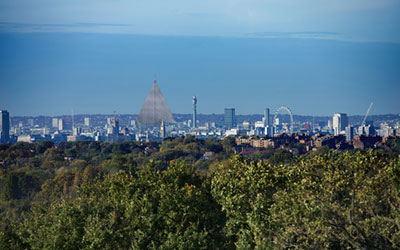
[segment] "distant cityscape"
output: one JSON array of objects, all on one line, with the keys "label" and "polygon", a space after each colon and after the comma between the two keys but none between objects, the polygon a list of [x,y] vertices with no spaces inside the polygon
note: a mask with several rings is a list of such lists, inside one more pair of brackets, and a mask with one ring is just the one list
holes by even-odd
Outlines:
[{"label": "distant cityscape", "polygon": [[155,80],[153,86],[145,101],[139,114],[116,114],[103,115],[75,114],[51,117],[47,116],[30,117],[26,116],[12,116],[5,110],[0,110],[0,143],[6,143],[52,141],[56,144],[71,141],[98,141],[111,142],[163,140],[168,137],[182,137],[190,135],[200,138],[213,137],[219,139],[229,136],[236,137],[237,146],[246,144],[254,148],[282,147],[286,144],[301,143],[309,150],[326,145],[331,148],[355,148],[378,147],[380,143],[384,143],[386,138],[400,136],[400,115],[396,114],[367,116],[374,104],[372,102],[364,116],[349,116],[345,113],[335,113],[332,117],[324,116],[307,116],[293,115],[291,109],[286,106],[280,106],[273,114],[269,108],[263,109],[263,114],[243,115],[235,115],[235,107],[228,107],[223,110],[224,114],[197,114],[198,99],[194,95],[192,100],[193,114],[172,114]]}]

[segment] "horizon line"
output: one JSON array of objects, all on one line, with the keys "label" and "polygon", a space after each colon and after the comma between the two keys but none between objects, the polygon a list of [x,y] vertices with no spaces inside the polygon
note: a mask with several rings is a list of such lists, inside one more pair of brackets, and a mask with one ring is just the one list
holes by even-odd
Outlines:
[{"label": "horizon line", "polygon": [[[10,114],[10,118],[21,117],[56,117],[67,116],[71,116],[71,114],[63,114],[59,115],[19,115],[11,116]],[[86,113],[82,113],[80,114],[74,114],[74,116],[81,116],[85,115],[92,116],[99,115],[110,116],[114,116],[114,113],[91,113],[93,114]],[[293,116],[299,116],[320,117],[330,117],[334,115],[311,115],[297,114],[293,114]],[[388,113],[384,114],[369,114],[368,117],[373,116],[375,116],[396,115],[400,117],[400,113]],[[237,116],[246,116],[257,115],[264,116],[263,113],[253,113],[251,114],[234,114]],[[200,115],[224,115],[224,113],[197,113],[198,117]],[[138,116],[138,114],[128,113],[121,113],[120,116],[124,115],[137,116]],[[171,113],[174,115],[192,115],[192,113]],[[348,117],[353,116],[360,116],[362,117],[366,115],[364,114],[354,114],[350,115],[346,113]],[[290,115],[285,113],[281,113],[277,115]],[[270,113],[270,117],[275,115],[274,111],[273,113]]]},{"label": "horizon line", "polygon": [[[209,38],[232,39],[273,39],[277,40],[281,39],[300,40],[307,40],[330,41],[349,43],[361,43],[384,44],[400,45],[400,41],[369,40],[363,39],[342,38],[333,36],[315,36],[315,34],[340,34],[340,33],[328,31],[290,31],[292,32],[282,31],[279,32],[271,31],[258,32],[235,34],[208,35],[204,34],[149,34],[137,32],[120,32],[94,31],[74,31],[52,30],[47,31],[45,30],[7,30],[6,28],[0,29],[0,34],[67,34],[110,35],[133,36],[163,37],[172,37],[195,38]],[[130,25],[124,24],[98,24],[98,26],[116,26],[125,27]],[[59,25],[61,26],[72,27],[75,25],[73,24]],[[0,22],[0,27],[7,22]],[[84,23],[87,25],[91,25],[96,26],[96,24]],[[300,36],[309,34],[311,36]],[[24,23],[20,23],[21,25],[25,25]],[[40,24],[32,24],[33,26]]]}]

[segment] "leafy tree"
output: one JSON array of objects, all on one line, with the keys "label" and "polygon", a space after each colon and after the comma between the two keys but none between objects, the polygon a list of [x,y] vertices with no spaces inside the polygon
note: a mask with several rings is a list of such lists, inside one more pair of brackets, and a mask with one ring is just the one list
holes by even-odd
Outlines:
[{"label": "leafy tree", "polygon": [[241,249],[265,249],[271,247],[272,232],[273,228],[268,224],[269,208],[273,202],[273,195],[276,189],[284,182],[280,176],[275,174],[276,170],[276,166],[268,165],[262,161],[249,163],[243,160],[240,156],[236,155],[227,165],[216,170],[212,177],[212,193],[217,202],[222,206],[222,210],[226,212],[227,220],[226,226],[227,234],[235,243],[236,248]]},{"label": "leafy tree", "polygon": [[35,149],[36,153],[41,154],[42,154],[48,149],[53,147],[54,145],[54,143],[49,141],[42,141],[44,142],[39,142],[35,143]]},{"label": "leafy tree", "polygon": [[218,153],[222,151],[223,149],[221,143],[219,141],[212,137],[211,137],[204,140],[205,147],[205,151],[212,151],[210,152]]},{"label": "leafy tree", "polygon": [[286,164],[291,162],[294,158],[293,154],[288,151],[284,149],[277,149],[270,157],[268,160],[270,163],[278,165],[276,164],[279,164],[286,163]]},{"label": "leafy tree", "polygon": [[400,154],[400,138],[398,137],[390,139],[387,142],[387,144],[393,152],[398,153],[396,154]]},{"label": "leafy tree", "polygon": [[38,195],[40,199],[47,200],[56,200],[61,197],[65,197],[69,195],[73,191],[77,188],[73,185],[75,181],[74,181],[76,174],[71,172],[66,171],[60,173],[52,179],[47,180],[42,186],[42,189]]},{"label": "leafy tree", "polygon": [[75,249],[79,248],[112,249],[221,249],[227,246],[222,230],[224,223],[224,217],[216,203],[212,199],[209,186],[202,182],[201,178],[195,175],[194,168],[174,161],[165,172],[154,171],[154,165],[150,164],[138,172],[137,178],[125,173],[120,173],[106,176],[105,180],[92,185],[84,185],[77,193],[77,197],[73,199],[64,199],[59,202],[43,203],[34,207],[32,213],[23,225],[19,236],[33,249]]},{"label": "leafy tree", "polygon": [[24,244],[16,232],[15,224],[14,226],[7,218],[1,217],[0,220],[0,249],[27,249],[30,247],[26,244]]},{"label": "leafy tree", "polygon": [[301,143],[298,142],[294,144],[293,147],[293,148],[297,149],[300,154],[302,154],[306,153],[305,145]]},{"label": "leafy tree", "polygon": [[63,161],[64,159],[63,151],[54,147],[47,149],[44,153],[44,160],[43,164],[49,165],[53,165],[51,164],[47,164],[45,163],[59,161]]},{"label": "leafy tree", "polygon": [[[0,190],[0,249],[235,249],[400,249],[400,160],[397,148],[399,139],[390,139],[383,148],[387,153],[382,150],[370,151],[356,150],[345,152],[330,150],[324,147],[299,157],[283,149],[272,150],[268,153],[253,154],[245,159],[238,155],[233,155],[236,139],[229,137],[219,141],[211,138],[204,140],[189,138],[168,138],[161,142],[144,143],[140,142],[107,143],[97,142],[74,142],[62,143],[56,147],[47,142],[30,144],[22,143],[0,146]],[[201,155],[210,150],[215,153],[210,160],[201,159]],[[300,152],[303,145],[292,144]],[[73,160],[64,158],[73,155]]]},{"label": "leafy tree", "polygon": [[8,174],[4,181],[2,181],[1,186],[1,198],[6,201],[14,199],[19,199],[30,196],[34,192],[39,190],[38,183],[36,179],[31,176],[26,174],[22,172],[20,173],[13,172]]},{"label": "leafy tree", "polygon": [[400,159],[390,162],[384,154],[370,151],[366,153],[330,153],[303,160],[287,169],[286,176],[290,177],[287,188],[278,191],[274,196],[274,203],[271,208],[271,223],[276,227],[276,234],[274,238],[275,248],[312,249],[398,249],[400,245],[400,204],[399,191],[394,184],[400,164]]},{"label": "leafy tree", "polygon": [[231,153],[233,152],[234,148],[236,145],[235,139],[234,137],[230,137],[228,136],[221,140],[221,143],[223,148],[225,152],[230,154]]}]

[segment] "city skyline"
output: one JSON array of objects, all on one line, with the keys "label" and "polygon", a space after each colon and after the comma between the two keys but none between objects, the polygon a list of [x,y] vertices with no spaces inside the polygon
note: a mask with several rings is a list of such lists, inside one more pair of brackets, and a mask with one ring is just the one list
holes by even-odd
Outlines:
[{"label": "city skyline", "polygon": [[400,249],[400,239],[400,0],[345,0],[325,1],[303,0],[204,0],[200,1],[162,0],[0,0],[0,229],[0,249],[288,249]]},{"label": "city skyline", "polygon": [[[174,1],[168,4],[152,1],[140,4],[126,1],[111,4],[105,1],[88,1],[84,3],[73,1],[55,3],[45,0],[32,2],[20,0],[1,2],[0,9],[0,108],[7,110],[13,115],[52,115],[67,114],[71,112],[94,114],[115,112],[138,114],[156,72],[160,87],[173,113],[192,113],[192,95],[198,98],[197,112],[205,114],[221,113],[225,107],[235,107],[237,114],[259,113],[265,107],[270,107],[272,111],[282,105],[290,107],[295,114],[330,116],[335,113],[346,113],[350,115],[363,115],[371,102],[376,103],[370,114],[399,114],[400,72],[400,3],[396,1],[355,0],[351,2],[341,0],[330,3],[319,3],[303,0],[294,3],[285,1],[245,2],[218,2],[204,1],[195,5]],[[163,12],[152,6],[163,6]]]}]

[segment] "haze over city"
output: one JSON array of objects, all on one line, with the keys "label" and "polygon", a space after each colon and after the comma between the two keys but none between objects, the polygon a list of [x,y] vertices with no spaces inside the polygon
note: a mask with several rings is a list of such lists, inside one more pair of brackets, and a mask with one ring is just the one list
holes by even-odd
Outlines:
[{"label": "haze over city", "polygon": [[0,6],[0,107],[9,111],[11,115],[57,115],[74,113],[101,114],[119,113],[138,114],[156,73],[159,85],[173,113],[191,113],[191,99],[194,94],[198,97],[198,113],[222,113],[225,107],[234,106],[238,114],[261,114],[266,106],[274,110],[281,105],[288,105],[294,114],[331,116],[335,112],[345,112],[351,115],[363,115],[372,100],[375,104],[370,114],[398,113],[400,105],[400,70],[400,3],[396,1],[335,1],[331,3],[306,1],[291,2],[287,1],[202,1],[194,4],[183,1],[110,2],[104,1],[79,1],[57,2],[40,0],[36,1],[1,1]]},{"label": "haze over city", "polygon": [[0,249],[165,249],[206,250],[243,249],[311,249],[322,250],[355,249],[399,250],[400,244],[400,0],[204,0],[198,1],[176,0],[163,1],[157,0],[0,0]]}]

